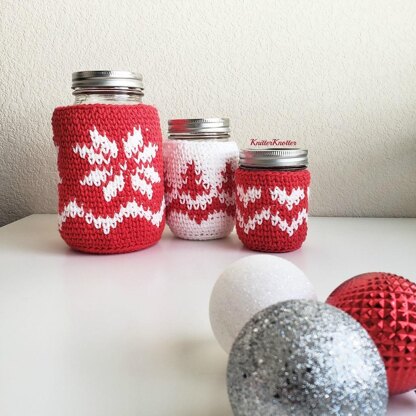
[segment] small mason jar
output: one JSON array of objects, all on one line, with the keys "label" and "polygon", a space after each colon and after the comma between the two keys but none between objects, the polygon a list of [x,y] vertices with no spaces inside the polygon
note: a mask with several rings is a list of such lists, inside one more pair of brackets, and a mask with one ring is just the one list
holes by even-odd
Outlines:
[{"label": "small mason jar", "polygon": [[310,179],[310,174],[307,169],[308,161],[308,150],[294,149],[266,148],[268,149],[246,149],[240,152],[240,165],[236,172],[236,226],[238,237],[246,247],[253,250],[267,252],[287,252],[299,249],[306,238],[307,232],[308,202]]},{"label": "small mason jar", "polygon": [[238,146],[234,141],[230,141],[229,118],[203,118],[201,119],[177,119],[169,120],[169,136],[164,146],[165,193],[167,222],[172,232],[178,237],[191,240],[206,240],[222,238],[228,236],[234,227],[235,215],[235,193],[234,174],[238,164]]},{"label": "small mason jar", "polygon": [[159,117],[156,108],[142,103],[143,91],[142,75],[126,71],[83,71],[72,74],[72,87],[75,101],[73,105],[55,108],[52,119],[54,142],[58,150],[58,168],[60,179],[58,186],[59,205],[58,212],[58,223],[61,236],[70,247],[81,251],[93,253],[122,253],[138,250],[153,245],[160,239],[164,226],[164,204],[162,140]]}]

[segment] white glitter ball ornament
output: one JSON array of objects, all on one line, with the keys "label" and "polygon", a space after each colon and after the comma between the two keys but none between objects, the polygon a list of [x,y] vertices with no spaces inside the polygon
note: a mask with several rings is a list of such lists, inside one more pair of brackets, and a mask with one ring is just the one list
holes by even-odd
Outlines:
[{"label": "white glitter ball ornament", "polygon": [[212,291],[209,308],[211,325],[215,336],[224,350],[229,352],[235,339],[245,324],[258,312],[269,306],[283,301],[299,299],[305,299],[316,300],[315,291],[310,281],[300,269],[290,262],[279,257],[260,254],[245,257],[229,265],[219,277]]}]

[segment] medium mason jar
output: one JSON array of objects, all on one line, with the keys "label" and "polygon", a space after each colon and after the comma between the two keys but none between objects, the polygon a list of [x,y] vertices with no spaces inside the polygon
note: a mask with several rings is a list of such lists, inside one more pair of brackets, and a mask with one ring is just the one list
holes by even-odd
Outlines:
[{"label": "medium mason jar", "polygon": [[253,250],[267,252],[287,252],[299,249],[305,240],[307,235],[308,203],[310,179],[310,174],[307,168],[308,162],[308,151],[301,149],[291,149],[270,148],[266,149],[245,149],[240,154],[240,165],[236,172],[236,226],[238,237],[246,247]]},{"label": "medium mason jar", "polygon": [[142,75],[126,71],[83,71],[72,74],[72,86],[75,102],[72,106],[59,107],[54,110],[52,121],[54,140],[58,150],[58,167],[60,182],[58,186],[59,204],[58,222],[61,236],[70,247],[81,251],[95,253],[120,253],[134,251],[153,245],[160,239],[164,226],[164,205],[162,140],[159,117],[156,108],[142,103],[143,91]]},{"label": "medium mason jar", "polygon": [[167,222],[172,232],[178,237],[191,240],[206,240],[222,238],[228,236],[234,227],[235,215],[235,193],[234,174],[238,164],[238,147],[236,143],[230,140],[230,131],[229,118],[202,118],[200,119],[177,119],[169,120],[169,136],[164,146],[165,191]]}]

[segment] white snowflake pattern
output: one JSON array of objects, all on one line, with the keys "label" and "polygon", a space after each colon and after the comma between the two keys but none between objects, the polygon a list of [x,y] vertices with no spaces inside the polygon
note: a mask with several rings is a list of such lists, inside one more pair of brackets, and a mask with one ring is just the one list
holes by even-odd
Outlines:
[{"label": "white snowflake pattern", "polygon": [[[80,181],[80,185],[101,188],[105,201],[109,202],[125,189],[126,181],[130,180],[132,189],[151,200],[153,196],[153,185],[161,182],[161,177],[151,163],[155,158],[159,149],[157,144],[151,143],[145,145],[140,127],[133,129],[132,133],[128,133],[126,139],[122,139],[122,149],[119,149],[116,140],[110,140],[105,133],[100,133],[94,125],[90,133],[91,144],[76,144],[73,148],[73,152],[85,160],[91,165],[91,169]],[[81,217],[98,229],[102,229],[106,235],[127,217],[139,217],[144,218],[155,226],[159,226],[163,218],[164,206],[164,200],[158,211],[153,213],[135,200],[130,201],[124,205],[120,205],[120,209],[111,216],[103,217],[93,215],[91,211],[87,212],[73,200],[66,205],[59,216],[59,227],[69,218]],[[122,163],[116,159],[121,150],[128,160],[132,160],[138,165],[134,171],[128,171],[126,162]]]}]

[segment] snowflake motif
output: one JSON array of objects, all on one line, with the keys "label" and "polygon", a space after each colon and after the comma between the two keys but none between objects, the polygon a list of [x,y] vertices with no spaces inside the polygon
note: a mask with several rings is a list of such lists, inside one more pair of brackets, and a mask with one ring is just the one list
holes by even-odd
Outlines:
[{"label": "snowflake motif", "polygon": [[141,167],[137,167],[133,173],[127,172],[127,167],[126,163],[121,163],[116,160],[119,154],[119,150],[116,142],[111,140],[105,135],[100,134],[94,125],[93,130],[90,130],[91,145],[86,145],[80,146],[78,143],[73,149],[74,153],[78,154],[83,159],[88,160],[89,164],[94,167],[84,178],[80,180],[80,184],[84,186],[92,186],[101,187],[105,201],[109,202],[121,192],[125,189],[126,180],[130,180],[133,189],[146,196],[150,200],[153,195],[153,184],[161,181],[159,174],[152,166],[144,166],[144,163],[151,163],[156,156],[158,146],[151,143],[145,146],[140,128],[134,128],[132,134],[129,132],[126,140],[122,139],[123,145],[123,151],[127,160],[132,160]]},{"label": "snowflake motif", "polygon": [[[159,174],[151,164],[157,154],[158,146],[152,143],[145,145],[140,127],[134,128],[132,133],[128,133],[126,139],[122,139],[122,150],[118,147],[117,142],[108,138],[105,133],[101,134],[95,126],[89,132],[91,140],[91,145],[77,145],[73,147],[73,152],[88,162],[92,169],[79,181],[81,186],[102,188],[104,200],[108,203],[125,189],[127,182],[131,185],[132,189],[151,200],[153,196],[153,185],[162,181]],[[74,200],[70,201],[59,214],[59,227],[62,228],[63,223],[69,218],[83,218],[88,223],[107,234],[126,218],[143,218],[158,228],[162,222],[165,206],[163,198],[160,208],[156,213],[151,211],[134,199],[120,206],[118,211],[104,217],[94,215],[91,210],[87,211]]]}]

